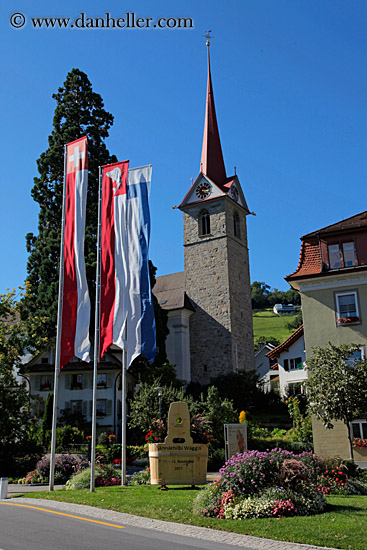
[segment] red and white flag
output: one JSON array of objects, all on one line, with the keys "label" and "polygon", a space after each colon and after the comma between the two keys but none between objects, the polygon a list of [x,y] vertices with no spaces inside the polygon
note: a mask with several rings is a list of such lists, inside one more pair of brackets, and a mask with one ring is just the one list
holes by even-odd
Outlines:
[{"label": "red and white flag", "polygon": [[123,349],[125,343],[124,336],[128,304],[128,293],[127,280],[128,276],[127,253],[126,211],[127,205],[127,178],[129,161],[115,163],[103,167],[102,182],[101,248],[100,310],[100,356],[102,357],[112,343]]},{"label": "red and white flag", "polygon": [[84,244],[88,179],[88,163],[87,138],[83,137],[67,145],[67,152],[65,190],[65,216],[63,282],[61,346],[60,355],[60,368],[62,368],[75,356],[85,361],[90,361],[89,353],[90,349],[89,333],[90,313],[90,301],[85,271],[84,250]]}]

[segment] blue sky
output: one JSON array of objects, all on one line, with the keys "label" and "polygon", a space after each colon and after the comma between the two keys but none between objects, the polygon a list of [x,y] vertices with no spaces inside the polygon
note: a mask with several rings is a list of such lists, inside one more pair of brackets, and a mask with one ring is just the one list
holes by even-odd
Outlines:
[{"label": "blue sky", "polygon": [[[26,276],[25,234],[37,231],[38,208],[29,195],[37,172],[36,160],[47,147],[56,103],[51,97],[74,66],[86,72],[94,88],[104,99],[105,108],[116,117],[106,145],[121,160],[129,158],[131,166],[153,163],[151,204],[152,232],[150,255],[160,275],[183,270],[182,213],[171,208],[180,203],[199,171],[204,117],[206,82],[206,49],[203,35],[207,29],[212,29],[211,63],[217,114],[227,174],[232,176],[235,164],[250,209],[257,214],[248,218],[251,279],[265,281],[272,287],[288,289],[284,277],[297,267],[301,235],[366,210],[367,188],[367,2],[363,0],[237,0],[136,1],[123,4],[114,0],[81,2],[3,1],[1,7],[1,157],[0,244],[1,248],[0,293],[22,284]],[[132,11],[139,17],[165,18],[192,17],[193,29],[32,29],[30,17],[79,17],[82,10],[86,17],[103,17],[106,12],[116,19]],[[27,22],[23,28],[14,29],[8,19],[15,12],[23,13]]]}]

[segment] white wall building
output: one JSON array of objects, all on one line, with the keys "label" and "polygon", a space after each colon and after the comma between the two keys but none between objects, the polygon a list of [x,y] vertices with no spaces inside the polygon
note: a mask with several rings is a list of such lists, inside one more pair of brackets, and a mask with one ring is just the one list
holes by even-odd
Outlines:
[{"label": "white wall building", "polygon": [[255,355],[255,366],[256,372],[259,377],[259,384],[264,392],[270,392],[271,389],[276,390],[278,386],[277,382],[279,381],[279,374],[278,367],[276,361],[267,357],[267,353],[274,349],[276,347],[270,343],[262,344],[258,350]]},{"label": "white wall building", "polygon": [[270,359],[278,361],[280,394],[283,398],[290,394],[292,395],[296,394],[303,393],[302,383],[308,378],[304,368],[305,356],[305,348],[303,326],[302,324],[298,329],[291,334],[284,342],[267,353],[266,356]]},{"label": "white wall building", "polygon": [[[122,370],[120,357],[121,351],[115,354],[110,350],[98,365],[97,382],[97,433],[105,432],[119,435],[121,430],[121,376]],[[63,409],[73,413],[79,413],[85,417],[85,432],[88,432],[92,419],[93,367],[93,363],[85,363],[74,357],[60,372],[58,396],[58,420]],[[29,387],[29,392],[33,399],[34,412],[36,416],[42,417],[46,400],[49,392],[53,392],[54,384],[54,351],[50,350],[37,355],[25,365],[26,376]],[[134,391],[136,379],[127,371],[127,390],[130,394]]]}]

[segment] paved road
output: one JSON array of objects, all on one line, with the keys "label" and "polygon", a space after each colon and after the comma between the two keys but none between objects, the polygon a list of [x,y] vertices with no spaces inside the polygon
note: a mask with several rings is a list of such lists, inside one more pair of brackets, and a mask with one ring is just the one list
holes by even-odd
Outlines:
[{"label": "paved road", "polygon": [[321,547],[275,541],[209,529],[144,518],[127,514],[81,505],[37,499],[22,498],[18,499],[14,499],[0,501],[0,550],[99,550],[107,546],[109,550],[151,550],[152,546],[159,550],[187,550],[191,549],[232,550],[237,547],[247,550],[319,550]]},{"label": "paved road", "polygon": [[[111,520],[97,520],[83,513],[78,515],[70,512],[62,512],[50,508],[46,511],[37,506],[37,502],[33,501],[33,505],[1,501],[0,506],[0,540],[1,550],[100,550],[104,548],[111,550],[151,550],[153,546],[160,550],[190,550],[194,548],[206,550],[233,550],[233,546],[225,544],[146,529],[129,525],[124,526]],[[38,509],[33,508],[26,506],[34,506]]]}]

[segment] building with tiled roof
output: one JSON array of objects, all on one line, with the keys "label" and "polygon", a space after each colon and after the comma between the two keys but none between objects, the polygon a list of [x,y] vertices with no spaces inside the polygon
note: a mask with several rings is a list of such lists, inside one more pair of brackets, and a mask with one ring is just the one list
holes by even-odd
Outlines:
[{"label": "building with tiled roof", "polygon": [[361,213],[303,236],[301,239],[301,249],[298,267],[294,272],[285,278],[294,288],[298,287],[296,281],[301,279],[317,277],[321,274],[325,274],[334,275],[336,270],[343,269],[344,274],[349,271],[353,272],[357,269],[361,271],[367,270],[367,245],[366,241],[367,221],[367,210]]},{"label": "building with tiled roof", "polygon": [[279,376],[279,390],[282,397],[304,393],[303,383],[307,376],[304,368],[305,356],[304,331],[303,324],[280,344],[269,351],[266,355],[269,359],[276,363]]},{"label": "building with tiled roof", "polygon": [[[300,292],[302,305],[306,358],[312,356],[313,347],[324,347],[330,342],[337,346],[344,344],[356,344],[360,346],[359,356],[365,356],[367,343],[367,210],[353,216],[305,235],[301,239],[301,250],[297,269],[285,278],[292,287]],[[338,455],[349,460],[348,430],[342,422],[336,422],[333,430],[325,430],[320,422],[313,418],[313,432],[315,453],[323,455]],[[367,419],[356,419],[349,428],[355,437],[367,433]],[[355,460],[364,462],[367,467],[367,456],[358,456],[363,452],[355,449]]]},{"label": "building with tiled roof", "polygon": [[267,353],[275,347],[272,343],[263,343],[259,342],[257,350],[255,354],[255,369],[258,376],[258,385],[266,394],[272,390],[279,393],[279,385],[278,366],[275,361],[267,357]]}]

